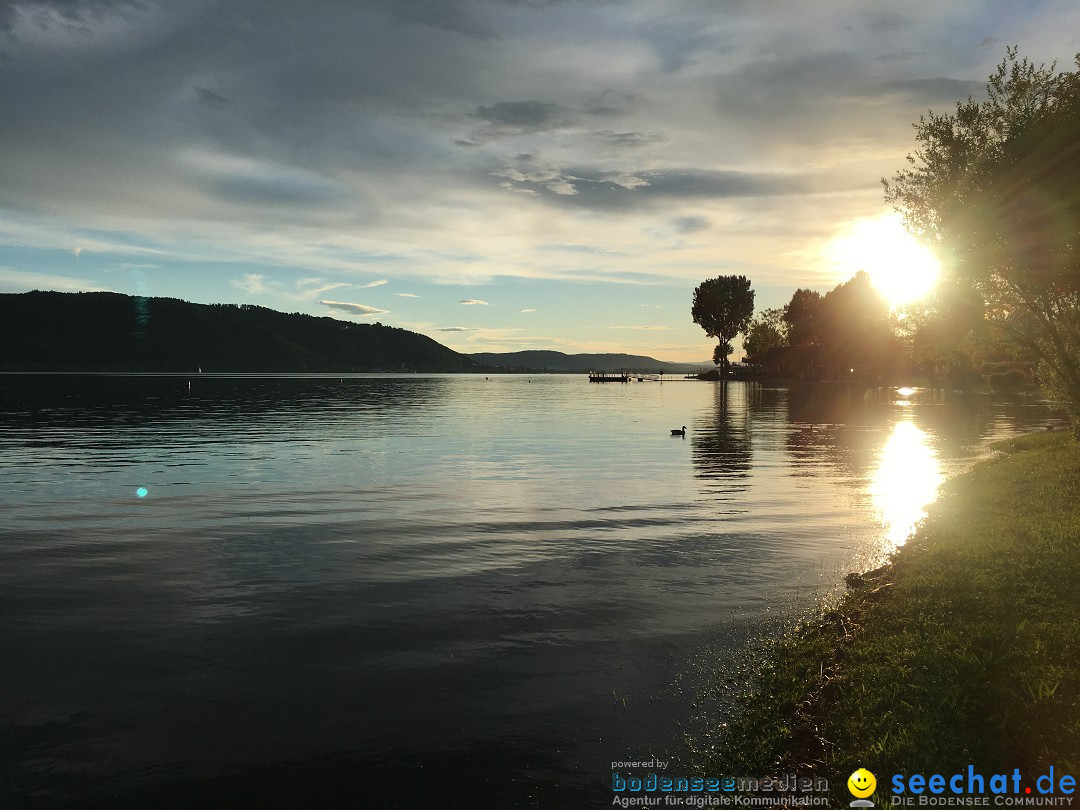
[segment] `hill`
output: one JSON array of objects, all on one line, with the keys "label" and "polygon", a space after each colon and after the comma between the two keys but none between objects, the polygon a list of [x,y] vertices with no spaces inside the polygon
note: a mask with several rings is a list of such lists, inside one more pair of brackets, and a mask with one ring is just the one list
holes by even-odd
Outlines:
[{"label": "hill", "polygon": [[0,294],[0,371],[99,371],[208,372],[457,372],[478,370],[476,362],[423,335],[379,324],[361,324],[302,314],[287,314],[258,306],[224,304],[202,305],[169,298],[134,297],[115,293],[67,293],[37,291],[20,294]]},{"label": "hill", "polygon": [[520,370],[544,370],[561,372],[616,371],[657,372],[661,370],[670,373],[688,373],[712,366],[711,362],[697,364],[664,362],[651,357],[618,353],[598,354],[567,354],[556,351],[530,350],[506,353],[474,353],[467,356],[482,365],[498,368]]}]

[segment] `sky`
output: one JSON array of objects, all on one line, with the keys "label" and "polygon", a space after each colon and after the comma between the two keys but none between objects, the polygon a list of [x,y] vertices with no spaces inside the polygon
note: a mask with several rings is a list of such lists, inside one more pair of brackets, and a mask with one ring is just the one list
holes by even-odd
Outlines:
[{"label": "sky", "polygon": [[413,329],[463,352],[553,349],[568,352],[625,351],[671,361],[707,360],[714,344],[689,318],[692,289],[705,278],[741,273],[753,281],[759,309],[783,305],[798,286],[827,291],[851,274],[831,260],[829,247],[844,230],[887,213],[880,180],[905,167],[919,114],[985,93],[985,80],[1012,43],[1033,60],[1071,67],[1080,7],[1071,0],[1053,2],[770,0],[0,0],[0,292],[104,290],[205,302],[241,303]]}]

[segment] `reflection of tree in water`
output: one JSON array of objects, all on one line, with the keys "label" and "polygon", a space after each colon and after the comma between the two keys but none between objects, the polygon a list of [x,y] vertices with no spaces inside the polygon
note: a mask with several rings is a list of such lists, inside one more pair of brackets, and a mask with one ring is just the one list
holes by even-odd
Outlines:
[{"label": "reflection of tree in water", "polygon": [[878,422],[868,411],[864,397],[865,391],[846,386],[810,385],[794,385],[788,390],[787,406],[789,429],[786,446],[795,467],[816,466],[824,463],[836,466],[850,473],[858,469],[865,469],[876,441],[873,433],[865,429]]},{"label": "reflection of tree in water", "polygon": [[716,384],[712,414],[696,422],[690,433],[693,461],[696,468],[695,476],[704,481],[703,492],[707,494],[727,494],[744,491],[750,474],[752,455],[750,429],[753,388],[751,384],[722,383]]}]

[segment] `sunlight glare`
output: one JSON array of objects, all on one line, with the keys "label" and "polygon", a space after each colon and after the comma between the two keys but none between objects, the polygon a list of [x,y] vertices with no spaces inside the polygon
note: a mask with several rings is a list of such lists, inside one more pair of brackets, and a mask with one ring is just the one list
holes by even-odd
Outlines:
[{"label": "sunlight glare", "polygon": [[930,445],[928,435],[910,422],[900,422],[894,428],[881,453],[879,465],[870,483],[869,490],[874,508],[886,533],[885,538],[890,549],[902,546],[912,534],[916,525],[926,514],[926,507],[936,499],[938,489],[944,477],[935,451]]},{"label": "sunlight glare", "polygon": [[899,214],[889,214],[879,217],[855,221],[834,238],[827,248],[828,257],[845,281],[860,270],[866,271],[875,287],[883,296],[891,308],[895,309],[922,298],[931,290],[937,281],[941,271],[940,262],[931,250],[906,231]]}]

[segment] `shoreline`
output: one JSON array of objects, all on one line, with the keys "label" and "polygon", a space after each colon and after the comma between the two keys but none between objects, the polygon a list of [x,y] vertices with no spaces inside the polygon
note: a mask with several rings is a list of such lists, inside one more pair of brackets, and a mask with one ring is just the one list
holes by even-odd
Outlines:
[{"label": "shoreline", "polygon": [[887,802],[882,774],[937,772],[952,766],[1019,769],[1030,776],[1051,765],[1075,773],[1080,765],[1080,620],[1080,447],[1066,430],[1028,435],[997,443],[998,455],[947,481],[918,531],[883,567],[847,577],[848,590],[834,607],[824,609],[776,644],[752,691],[743,694],[738,715],[713,744],[697,745],[704,773],[793,773],[831,778],[835,800],[848,802],[843,778],[861,766],[879,774],[878,804]]}]

